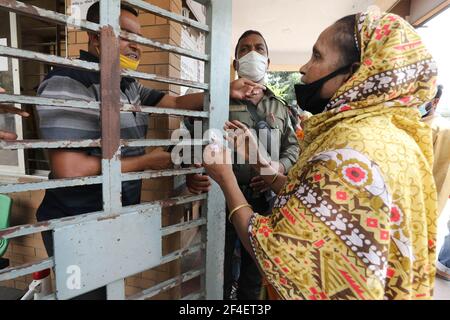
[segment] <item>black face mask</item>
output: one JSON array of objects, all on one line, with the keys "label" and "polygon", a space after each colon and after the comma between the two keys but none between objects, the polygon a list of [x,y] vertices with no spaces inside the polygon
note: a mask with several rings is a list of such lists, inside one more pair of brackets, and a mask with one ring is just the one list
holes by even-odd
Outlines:
[{"label": "black face mask", "polygon": [[320,92],[324,84],[329,80],[333,78],[342,73],[346,73],[352,65],[347,65],[316,81],[312,83],[308,84],[298,84],[294,85],[297,101],[298,104],[301,109],[309,112],[315,115],[323,112],[326,106],[329,102],[331,98],[320,98]]}]

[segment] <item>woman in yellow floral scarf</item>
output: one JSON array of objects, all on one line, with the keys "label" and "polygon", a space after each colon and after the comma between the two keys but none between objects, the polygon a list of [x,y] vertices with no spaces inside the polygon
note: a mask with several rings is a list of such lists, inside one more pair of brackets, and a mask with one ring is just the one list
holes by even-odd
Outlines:
[{"label": "woman in yellow floral scarf", "polygon": [[[413,28],[397,15],[369,12],[355,16],[355,44],[360,52],[359,63],[353,63],[350,72],[337,75],[323,85],[321,95],[332,97],[325,109],[305,122],[300,158],[287,177],[280,176],[274,171],[265,178],[279,194],[272,215],[265,218],[252,211],[239,191],[229,164],[210,164],[205,166],[211,177],[218,182],[224,192],[230,212],[230,217],[247,249],[253,252],[271,291],[280,299],[431,299],[433,291],[435,274],[436,204],[436,191],[432,174],[432,145],[430,128],[420,122],[419,106],[435,96],[437,71],[433,60]],[[305,84],[326,74],[314,75],[322,61],[325,49],[340,28],[337,24],[324,31],[315,46],[312,60],[301,70]],[[205,153],[208,164],[223,156],[230,162],[228,152],[217,152],[217,147],[209,146]],[[270,171],[272,167],[262,159],[257,166]],[[228,123],[227,128],[240,127],[247,132],[239,123]],[[215,150],[215,158],[209,154]]]}]

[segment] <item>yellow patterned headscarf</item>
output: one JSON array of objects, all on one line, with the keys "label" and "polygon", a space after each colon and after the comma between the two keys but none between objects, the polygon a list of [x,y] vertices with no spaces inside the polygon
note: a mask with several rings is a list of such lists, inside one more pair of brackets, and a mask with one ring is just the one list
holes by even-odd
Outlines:
[{"label": "yellow patterned headscarf", "polygon": [[[365,113],[370,113],[376,109],[396,107],[418,108],[423,104],[433,99],[436,93],[437,67],[435,62],[418,34],[410,24],[397,15],[384,13],[374,10],[357,15],[355,39],[361,53],[360,68],[333,96],[324,113],[312,118],[308,126],[305,122],[305,131],[310,130],[306,143],[314,139],[321,130],[320,125],[326,122],[328,128],[334,120],[339,121],[347,116],[351,117],[360,112],[361,108],[366,108]],[[333,119],[333,116],[344,112],[346,115],[339,115]]]},{"label": "yellow patterned headscarf", "polygon": [[282,299],[430,299],[433,293],[435,269],[436,211],[436,191],[431,169],[433,156],[430,128],[420,122],[419,106],[435,96],[437,71],[435,63],[416,32],[404,19],[392,14],[367,12],[357,16],[356,38],[361,54],[361,67],[336,93],[324,112],[305,121],[300,159],[289,173],[288,181],[276,201],[272,216],[265,217],[255,214],[250,223],[250,236],[255,255],[265,278]]}]

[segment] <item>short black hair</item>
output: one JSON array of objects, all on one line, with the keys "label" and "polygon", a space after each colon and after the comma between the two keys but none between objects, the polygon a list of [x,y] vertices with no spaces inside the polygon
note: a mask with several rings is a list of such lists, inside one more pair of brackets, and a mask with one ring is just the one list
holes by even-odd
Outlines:
[{"label": "short black hair", "polygon": [[239,46],[241,41],[251,35],[256,35],[260,36],[263,40],[265,44],[267,52],[269,52],[269,50],[267,44],[267,43],[264,37],[259,31],[253,30],[247,30],[241,35],[236,45],[235,50],[235,59],[236,57],[237,59]]},{"label": "short black hair", "polygon": [[[87,12],[87,15],[86,20],[98,24],[100,21],[100,2],[96,2],[90,6]],[[138,11],[131,6],[127,4],[121,4],[121,10],[124,10],[131,13],[132,14],[137,17],[139,16]]]},{"label": "short black hair", "polygon": [[336,31],[333,40],[335,47],[340,51],[341,55],[341,61],[342,66],[346,66],[360,61],[361,57],[360,58],[361,53],[358,47],[356,35],[356,25],[357,15],[353,14],[344,17],[335,22],[334,26]]}]

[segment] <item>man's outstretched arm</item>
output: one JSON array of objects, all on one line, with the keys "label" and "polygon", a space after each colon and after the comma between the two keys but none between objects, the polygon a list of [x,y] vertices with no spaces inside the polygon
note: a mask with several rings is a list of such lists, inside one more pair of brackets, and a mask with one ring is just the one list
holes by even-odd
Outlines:
[{"label": "man's outstretched arm", "polygon": [[[204,100],[204,93],[195,93],[177,97],[175,96],[165,95],[157,105],[157,107],[172,108],[176,109],[199,110],[203,110]],[[230,97],[234,99],[242,100],[251,98],[260,91],[265,89],[265,87],[259,84],[253,82],[247,79],[241,78],[230,83]]]}]

